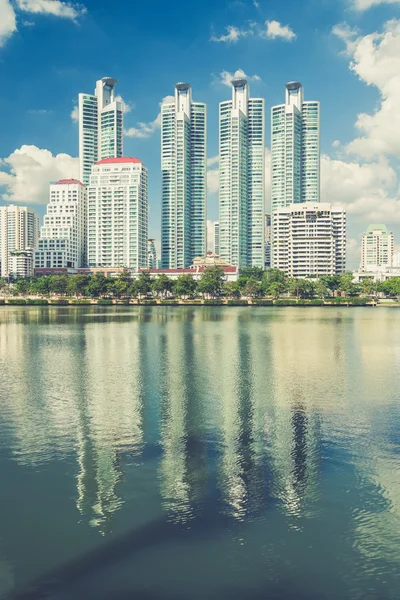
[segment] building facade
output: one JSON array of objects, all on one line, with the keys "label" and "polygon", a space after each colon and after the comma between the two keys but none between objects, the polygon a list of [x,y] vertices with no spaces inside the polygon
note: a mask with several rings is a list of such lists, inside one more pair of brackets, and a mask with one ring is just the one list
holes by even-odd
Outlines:
[{"label": "building facade", "polygon": [[215,221],[214,224],[214,254],[218,256],[219,256],[220,252],[220,234],[219,221]]},{"label": "building facade", "polygon": [[266,269],[271,267],[271,255],[272,235],[271,214],[267,213],[265,215],[265,267]]},{"label": "building facade", "polygon": [[0,276],[8,278],[28,277],[33,275],[34,261],[34,253],[37,248],[39,232],[39,218],[33,209],[27,207],[23,207],[12,205],[0,207]]},{"label": "building facade", "polygon": [[80,179],[84,184],[88,186],[92,165],[102,159],[119,157],[123,156],[123,103],[115,98],[115,87],[117,80],[109,77],[105,77],[96,82],[96,88],[94,94],[79,94],[79,145]]},{"label": "building facade", "polygon": [[64,179],[50,185],[50,199],[41,229],[38,245],[38,249],[35,254],[35,269],[77,269],[84,266],[85,262],[86,200],[86,189],[80,181],[72,179]]},{"label": "building facade", "polygon": [[271,110],[271,201],[272,211],[289,206],[295,203],[320,201],[320,103],[315,101],[305,101],[303,88],[300,82],[291,82],[286,85],[286,97],[285,104],[273,106]]},{"label": "building facade", "polygon": [[367,231],[362,235],[361,254],[361,260],[360,271],[373,271],[384,270],[389,267],[393,267],[394,247],[394,238],[393,233],[389,232],[386,226],[382,224],[373,224],[368,226]]},{"label": "building facade", "polygon": [[147,250],[148,234],[148,178],[147,169],[139,159],[135,158],[106,158],[93,165],[88,190],[87,244],[88,250],[88,267],[122,267],[136,272],[141,268],[147,268],[148,258]]},{"label": "building facade", "polygon": [[163,103],[161,110],[161,158],[162,180],[162,221],[161,244],[161,260],[163,268],[184,268],[190,266],[194,257],[205,255],[206,251],[206,196],[207,192],[206,169],[207,158],[206,151],[206,131],[207,113],[206,104],[192,101],[192,90],[188,83],[178,83],[175,87],[175,98],[173,102]]},{"label": "building facade", "polygon": [[155,240],[153,239],[149,239],[147,243],[147,250],[148,260],[147,265],[149,269],[156,269],[158,265],[157,264],[157,254],[155,244]]},{"label": "building facade", "polygon": [[346,213],[344,208],[331,205],[327,203],[307,202],[279,209],[274,213],[273,226],[274,252],[272,266],[281,270],[291,277],[319,277],[325,275],[331,276],[344,273],[346,269]]},{"label": "building facade", "polygon": [[219,114],[220,180],[219,203],[219,255],[230,264],[240,267],[251,266],[264,267],[265,166],[264,161],[265,131],[265,111],[264,100],[260,98],[251,98],[248,82],[244,79],[233,79],[232,84],[232,100],[220,103]]}]

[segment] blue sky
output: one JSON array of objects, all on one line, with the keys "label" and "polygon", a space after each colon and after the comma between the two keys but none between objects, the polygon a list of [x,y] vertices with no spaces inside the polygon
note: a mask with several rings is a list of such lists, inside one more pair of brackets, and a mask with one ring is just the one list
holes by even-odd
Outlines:
[{"label": "blue sky", "polygon": [[[0,149],[0,203],[13,201],[34,206],[43,215],[48,193],[47,180],[76,174],[78,138],[77,126],[71,117],[79,92],[92,92],[97,79],[107,75],[119,79],[117,90],[130,109],[125,116],[125,129],[131,133],[125,139],[125,155],[140,157],[149,169],[150,234],[159,240],[160,208],[160,135],[156,120],[161,99],[173,93],[174,82],[185,80],[192,85],[194,99],[208,103],[208,154],[211,159],[218,154],[218,102],[230,97],[230,88],[222,82],[240,69],[251,78],[251,95],[265,97],[267,105],[267,143],[269,147],[269,107],[284,100],[284,83],[292,79],[303,81],[306,99],[321,101],[322,129],[322,199],[347,205],[349,225],[349,266],[357,266],[359,237],[369,222],[384,222],[395,232],[400,243],[400,214],[398,164],[400,152],[400,118],[397,114],[396,94],[400,92],[400,0],[288,0],[284,3],[270,0],[205,0],[201,2],[125,1],[85,0],[80,4],[49,0],[0,0],[0,69],[3,89],[0,94],[1,122]],[[215,160],[210,170],[209,219],[216,219],[218,214],[217,173],[218,164]]]}]

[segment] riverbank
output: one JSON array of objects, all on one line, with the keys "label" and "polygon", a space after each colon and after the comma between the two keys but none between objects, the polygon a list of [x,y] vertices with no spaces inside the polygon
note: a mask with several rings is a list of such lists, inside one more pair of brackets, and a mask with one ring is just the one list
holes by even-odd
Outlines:
[{"label": "riverbank", "polygon": [[217,306],[250,307],[330,307],[400,307],[400,302],[388,300],[372,300],[368,298],[346,298],[340,297],[325,299],[314,299],[310,300],[290,298],[270,299],[231,299],[227,298],[213,299],[196,299],[192,300],[174,299],[145,299],[141,300],[135,299],[124,299],[66,298],[53,297],[49,298],[15,297],[13,298],[0,298],[0,306]]}]

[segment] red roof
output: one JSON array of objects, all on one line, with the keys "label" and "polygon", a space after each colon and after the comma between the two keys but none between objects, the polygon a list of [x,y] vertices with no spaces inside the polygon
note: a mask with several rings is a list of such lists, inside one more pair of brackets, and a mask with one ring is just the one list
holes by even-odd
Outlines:
[{"label": "red roof", "polygon": [[138,158],[126,157],[120,157],[118,158],[109,158],[103,159],[99,161],[96,163],[97,165],[119,163],[141,163],[141,162]]},{"label": "red roof", "polygon": [[78,184],[83,186],[83,182],[82,184],[79,180],[73,179],[62,179],[54,183],[57,184]]}]

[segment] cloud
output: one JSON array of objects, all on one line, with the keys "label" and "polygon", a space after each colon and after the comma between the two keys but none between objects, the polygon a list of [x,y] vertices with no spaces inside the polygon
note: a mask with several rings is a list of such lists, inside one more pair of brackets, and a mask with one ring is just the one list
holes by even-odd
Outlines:
[{"label": "cloud", "polygon": [[266,37],[269,39],[273,39],[280,38],[287,41],[291,41],[296,39],[296,35],[291,28],[287,25],[284,26],[276,20],[266,21],[265,26],[266,24]]},{"label": "cloud", "polygon": [[58,180],[62,178],[79,178],[79,160],[66,154],[59,154],[55,156],[48,150],[38,148],[32,145],[24,145],[6,158],[0,160],[0,187],[4,186],[5,190],[2,196],[3,201],[27,204],[47,204],[49,191],[49,182]]},{"label": "cloud", "polygon": [[384,4],[400,4],[400,0],[352,0],[352,4],[351,5],[354,9],[359,11],[363,11],[367,10],[372,7]]},{"label": "cloud", "polygon": [[0,0],[0,47],[2,47],[12,34],[17,31],[16,20],[16,16],[13,8],[9,1],[10,0]]},{"label": "cloud", "polygon": [[67,2],[63,2],[60,0],[16,0],[16,6],[21,10],[31,13],[51,15],[74,20],[83,15],[88,11],[83,5]]},{"label": "cloud", "polygon": [[70,114],[70,116],[72,120],[74,123],[78,123],[79,121],[79,109],[78,105],[75,105],[72,110]]},{"label": "cloud", "polygon": [[356,270],[360,267],[361,257],[361,246],[360,239],[348,238],[346,246],[346,260],[347,268]]},{"label": "cloud", "polygon": [[250,76],[245,73],[242,69],[238,69],[233,73],[226,71],[221,72],[216,80],[216,82],[230,87],[232,80],[236,78],[245,79],[250,82],[258,82],[262,79],[257,75]]},{"label": "cloud", "polygon": [[126,103],[121,96],[116,96],[115,100],[121,102],[122,104],[123,113],[126,113],[124,114],[131,112],[131,110],[135,107],[133,106],[135,105]]},{"label": "cloud", "polygon": [[275,20],[267,21],[262,25],[253,21],[248,22],[247,26],[241,28],[236,26],[230,25],[225,28],[226,33],[219,36],[213,35],[211,36],[210,41],[221,43],[236,43],[242,38],[253,37],[271,40],[279,39],[287,41],[292,41],[297,37],[288,24],[284,26],[279,22]]},{"label": "cloud", "polygon": [[[132,127],[126,130],[125,131],[125,136],[130,137],[142,139],[146,139],[152,136],[161,126],[161,110],[157,116],[154,120],[148,123],[142,122],[137,123],[136,127]],[[160,102],[160,106],[165,103],[169,103],[175,100],[174,96],[167,96]]]},{"label": "cloud", "polygon": [[373,160],[386,155],[398,156],[400,152],[400,112],[398,108],[398,100],[400,92],[400,21],[394,18],[385,24],[381,33],[377,32],[363,36],[358,35],[358,32],[350,28],[345,24],[334,26],[333,33],[345,42],[346,50],[351,59],[349,67],[359,78],[369,86],[375,86],[380,94],[380,105],[373,114],[361,113],[357,116],[356,127],[361,134],[344,148],[348,153],[357,155],[368,160]]},{"label": "cloud", "polygon": [[214,194],[219,192],[219,155],[212,157],[207,160],[207,186],[209,194]]}]

